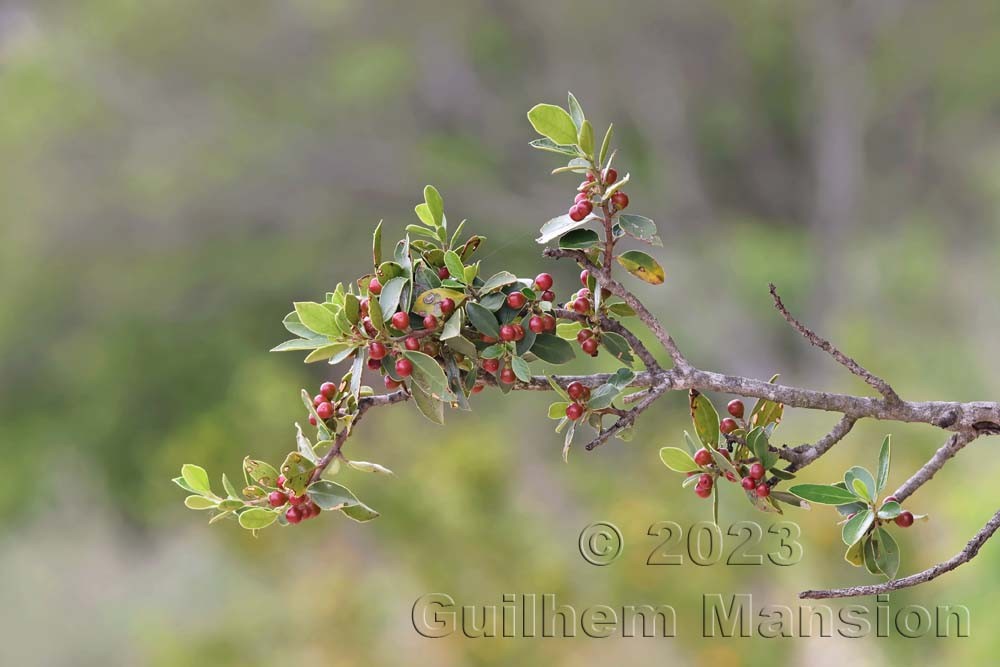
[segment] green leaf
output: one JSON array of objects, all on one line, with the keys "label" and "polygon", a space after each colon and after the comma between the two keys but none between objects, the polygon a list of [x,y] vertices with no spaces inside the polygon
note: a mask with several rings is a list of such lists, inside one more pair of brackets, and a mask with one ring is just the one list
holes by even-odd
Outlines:
[{"label": "green leaf", "polygon": [[199,466],[191,464],[184,464],[181,469],[181,476],[187,485],[187,487],[196,493],[204,495],[214,495],[211,489],[209,478],[207,472]]},{"label": "green leaf", "polygon": [[379,464],[365,461],[355,461],[353,460],[348,462],[348,465],[353,468],[363,472],[373,473],[391,476],[395,474],[389,469]]},{"label": "green leaf", "polygon": [[317,466],[297,451],[289,453],[280,467],[281,474],[285,477],[284,486],[299,495],[304,491],[313,472]]},{"label": "green leaf", "polygon": [[875,488],[875,494],[879,493],[884,489],[888,479],[890,463],[890,447],[891,435],[886,435],[881,446],[878,462],[877,473],[877,480]]},{"label": "green leaf", "polygon": [[244,460],[243,467],[247,477],[262,486],[273,488],[277,486],[278,471],[273,467],[265,462],[251,459],[247,456]]},{"label": "green leaf", "polygon": [[549,384],[556,393],[558,395],[568,403],[570,400],[569,396],[565,389],[556,382],[552,376],[546,376],[546,380],[547,380]]},{"label": "green leaf", "polygon": [[565,417],[566,408],[571,404],[568,402],[560,401],[562,402],[555,402],[549,405],[547,415],[549,419],[559,420]]},{"label": "green leaf", "polygon": [[573,347],[569,342],[558,336],[546,333],[542,333],[537,335],[530,351],[539,359],[548,363],[556,365],[567,363],[575,358],[575,351]]},{"label": "green leaf", "polygon": [[550,139],[557,144],[564,145],[577,143],[577,130],[572,118],[565,110],[558,106],[549,104],[538,104],[530,110],[527,115],[532,126],[539,134]]},{"label": "green leaf", "polygon": [[842,538],[845,544],[849,546],[853,545],[859,541],[867,532],[873,523],[875,518],[871,510],[867,509],[858,513],[852,518],[844,524],[842,531]]},{"label": "green leaf", "polygon": [[490,277],[483,285],[480,289],[480,294],[488,294],[497,290],[507,285],[512,284],[517,282],[517,277],[512,273],[505,271],[501,271]]},{"label": "green leaf", "polygon": [[540,230],[540,235],[535,241],[541,244],[545,244],[573,229],[577,228],[599,219],[593,212],[579,221],[574,221],[568,214],[564,214],[551,219],[544,224]]},{"label": "green leaf", "polygon": [[373,234],[373,266],[376,267],[382,263],[382,221],[380,221],[376,227]]},{"label": "green leaf", "polygon": [[223,487],[225,491],[230,498],[239,499],[240,495],[234,485],[230,481],[227,475],[224,472],[222,475],[222,481]]},{"label": "green leaf", "polygon": [[458,255],[453,251],[450,250],[444,253],[444,263],[450,274],[453,278],[461,282],[465,283],[464,265]]},{"label": "green leaf", "polygon": [[878,519],[888,520],[896,518],[902,511],[901,505],[895,501],[890,501],[883,503],[878,512]]},{"label": "green leaf", "polygon": [[441,226],[443,218],[443,199],[437,189],[431,185],[427,185],[424,189],[424,197],[433,221],[436,226]]},{"label": "green leaf", "polygon": [[415,213],[422,223],[430,227],[437,227],[437,225],[433,215],[429,207],[426,203],[417,204],[414,209]]},{"label": "green leaf", "polygon": [[[762,398],[757,400],[751,412],[749,423],[751,427],[758,426],[765,428],[770,424],[780,424],[783,414],[783,404]],[[779,376],[775,375],[770,379],[769,384],[774,384]]]},{"label": "green leaf", "polygon": [[256,530],[265,528],[269,526],[277,520],[277,513],[271,510],[260,508],[251,508],[239,514],[238,521],[240,526],[249,530]]},{"label": "green leaf", "polygon": [[615,398],[623,392],[620,388],[612,384],[604,384],[593,390],[591,397],[588,401],[587,407],[592,410],[598,410],[607,408],[611,406]]},{"label": "green leaf", "polygon": [[892,535],[882,527],[877,530],[879,538],[879,548],[876,552],[876,564],[879,570],[891,580],[895,578],[899,568],[900,562],[900,553],[898,545]]},{"label": "green leaf", "polygon": [[430,421],[435,424],[444,425],[444,403],[423,390],[416,383],[412,383],[410,389],[416,405],[421,414]]},{"label": "green leaf", "polygon": [[856,500],[855,495],[847,490],[835,486],[816,484],[799,484],[788,489],[789,492],[807,501],[819,504],[830,505],[841,505],[850,503]]},{"label": "green leaf", "polygon": [[530,368],[528,363],[524,359],[519,356],[513,356],[511,359],[511,366],[517,378],[523,382],[530,382],[531,378]]},{"label": "green leaf", "polygon": [[619,213],[618,221],[625,233],[637,239],[660,247],[662,243],[657,234],[657,229],[654,221],[646,217],[640,215]]},{"label": "green leaf", "polygon": [[342,343],[336,343],[318,348],[312,351],[304,360],[305,363],[314,363],[319,361],[330,360],[336,358],[336,361],[331,361],[331,363],[337,363],[345,358],[355,349],[352,344]]},{"label": "green leaf", "polygon": [[592,124],[588,121],[584,119],[582,126],[579,131],[577,139],[577,143],[583,153],[588,156],[592,156],[595,148],[594,141],[594,132]]},{"label": "green leaf", "polygon": [[575,322],[557,323],[556,334],[557,337],[570,341],[575,341],[579,332],[583,327],[582,323],[573,321]]},{"label": "green leaf", "polygon": [[689,393],[689,406],[695,432],[699,439],[706,447],[714,449],[718,447],[720,435],[720,423],[719,416],[713,404],[707,397],[696,390],[691,389]]},{"label": "green leaf", "polygon": [[446,320],[440,335],[440,339],[444,341],[460,336],[463,322],[463,310],[458,309]]},{"label": "green leaf", "polygon": [[214,508],[218,506],[218,501],[199,495],[191,495],[186,497],[184,503],[187,508],[194,510],[205,510]]},{"label": "green leaf", "polygon": [[272,352],[297,351],[313,350],[320,348],[329,344],[329,339],[325,337],[317,338],[297,339],[286,341],[275,347],[270,350]]},{"label": "green leaf", "polygon": [[532,140],[529,144],[534,148],[567,156],[574,156],[578,155],[578,149],[573,145],[560,145],[547,138]]},{"label": "green leaf", "polygon": [[630,366],[634,362],[634,358],[631,353],[631,348],[627,340],[622,336],[616,333],[606,331],[601,334],[601,343],[609,352],[613,357]]},{"label": "green leaf", "polygon": [[585,120],[585,116],[581,106],[572,92],[568,92],[568,108],[570,115],[577,130],[581,129]]},{"label": "green leaf", "polygon": [[558,241],[559,248],[568,249],[588,249],[596,246],[600,244],[600,238],[597,232],[591,229],[574,229],[561,236]]},{"label": "green leaf", "polygon": [[618,302],[620,303],[614,303],[607,306],[607,310],[611,313],[621,318],[632,317],[636,314],[632,307],[625,303]]},{"label": "green leaf", "polygon": [[604,164],[610,145],[613,134],[613,124],[609,125],[603,140],[598,160],[600,164]]},{"label": "green leaf", "polygon": [[776,491],[772,490],[770,497],[775,500],[807,511],[811,509],[809,503],[789,493],[781,491]]},{"label": "green leaf", "polygon": [[328,480],[320,480],[309,485],[307,492],[313,501],[324,510],[329,511],[341,510],[345,507],[358,504],[360,502],[354,494],[344,486]]},{"label": "green leaf", "polygon": [[440,365],[430,356],[421,352],[406,350],[402,355],[413,364],[412,380],[432,396],[442,400],[451,401],[456,399],[450,390],[446,376]]},{"label": "green leaf", "polygon": [[661,460],[667,467],[674,471],[684,473],[698,471],[700,468],[688,453],[678,448],[670,447],[662,447],[659,452]]},{"label": "green leaf", "polygon": [[317,334],[306,327],[302,324],[297,313],[293,311],[287,315],[282,322],[286,330],[299,337],[305,339],[317,338]]},{"label": "green leaf", "polygon": [[382,287],[382,291],[378,299],[380,308],[384,321],[388,321],[397,310],[400,304],[400,300],[404,289],[408,282],[407,277],[395,277],[390,280]]},{"label": "green leaf", "polygon": [[308,438],[304,435],[300,426],[296,423],[296,440],[298,452],[311,462],[317,464],[319,460],[311,443]]},{"label": "green leaf", "polygon": [[313,302],[298,302],[294,304],[295,310],[302,324],[315,333],[331,336],[340,336],[340,331],[335,322],[334,315],[331,311],[321,304]]},{"label": "green leaf", "polygon": [[665,275],[663,269],[652,257],[642,251],[632,250],[621,254],[616,259],[629,273],[650,284],[656,285],[664,283]]},{"label": "green leaf", "polygon": [[766,430],[756,426],[747,436],[746,441],[748,446],[754,454],[759,459],[766,469],[773,467],[778,462],[779,458],[778,454],[771,450]]},{"label": "green leaf", "polygon": [[365,522],[370,521],[380,516],[378,512],[369,507],[363,503],[359,502],[358,504],[345,507],[341,510],[344,515],[357,522]]},{"label": "green leaf", "polygon": [[863,553],[864,543],[863,541],[858,541],[850,546],[847,550],[844,556],[845,561],[856,567],[861,567],[864,563],[864,557]]},{"label": "green leaf", "polygon": [[849,489],[853,488],[858,496],[867,501],[871,501],[875,496],[875,482],[873,477],[868,470],[860,466],[853,466],[845,474],[845,482]]},{"label": "green leaf", "polygon": [[470,324],[481,333],[494,338],[499,338],[499,324],[496,318],[492,312],[483,306],[475,302],[468,302],[465,306],[466,315]]}]

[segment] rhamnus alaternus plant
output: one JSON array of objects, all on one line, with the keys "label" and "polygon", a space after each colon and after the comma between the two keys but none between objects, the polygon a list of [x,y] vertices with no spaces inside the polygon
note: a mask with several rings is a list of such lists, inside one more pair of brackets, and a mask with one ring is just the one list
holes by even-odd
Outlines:
[{"label": "rhamnus alaternus plant", "polygon": [[[653,256],[635,246],[661,246],[654,221],[634,212],[625,188],[629,181],[612,148],[613,128],[609,126],[601,141],[572,94],[567,108],[541,103],[527,112],[531,125],[541,136],[530,144],[566,161],[552,172],[579,178],[567,212],[543,224],[538,242],[547,246],[544,257],[574,261],[581,270],[579,286],[557,286],[549,273],[521,278],[501,267],[482,266],[476,255],[485,238],[465,233],[465,222],[450,226],[439,191],[428,185],[402,240],[386,245],[381,223],[375,228],[371,272],[350,283],[337,284],[322,300],[297,302],[282,323],[294,337],[274,350],[304,352],[306,362],[324,362],[347,369],[337,380],[323,383],[315,393],[303,390],[304,417],[314,429],[307,435],[296,425],[294,446],[277,466],[246,457],[242,489],[223,476],[220,496],[201,467],[186,464],[175,482],[189,493],[187,507],[211,512],[211,522],[232,519],[249,531],[298,523],[334,511],[360,522],[379,516],[336,479],[345,468],[378,474],[392,474],[382,465],[347,458],[345,444],[368,410],[409,401],[434,424],[444,424],[445,408],[470,410],[472,397],[485,389],[551,391],[558,397],[548,408],[566,456],[585,430],[589,451],[615,438],[629,440],[637,418],[670,392],[687,391],[695,437],[684,433],[685,448],[662,447],[662,463],[684,474],[699,498],[711,498],[717,518],[720,488],[727,483],[759,511],[807,510],[811,504],[834,505],[846,518],[842,530],[847,560],[889,580],[845,589],[806,591],[801,596],[816,598],[874,594],[923,583],[968,561],[1000,526],[999,511],[954,558],[922,572],[896,579],[901,557],[891,531],[911,526],[918,517],[901,505],[959,451],[980,436],[1000,434],[1000,405],[994,402],[906,401],[888,384],[794,318],[771,285],[775,307],[795,330],[870,385],[878,396],[854,396],[819,391],[704,370],[691,364],[663,325],[617,275],[655,285],[665,282],[664,270]],[[925,423],[952,434],[936,454],[888,497],[878,500],[888,481],[889,438],[882,446],[876,475],[856,465],[836,484],[787,483],[844,438],[859,419]],[[778,445],[774,433],[787,407],[824,411],[841,415],[832,430],[812,444]],[[609,355],[621,365],[615,372],[580,375],[537,375],[531,368],[536,361],[559,366],[573,360],[578,352],[588,356]],[[722,420],[704,391],[734,395]],[[637,323],[649,330],[656,343],[648,348],[633,331]],[[757,399],[748,414],[742,398]]]}]

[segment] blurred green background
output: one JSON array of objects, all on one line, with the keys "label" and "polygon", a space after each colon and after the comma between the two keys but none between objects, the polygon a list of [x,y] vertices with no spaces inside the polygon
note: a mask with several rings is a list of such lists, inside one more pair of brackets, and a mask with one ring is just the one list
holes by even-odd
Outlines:
[{"label": "blurred green background", "polygon": [[[711,510],[659,463],[656,452],[689,428],[684,395],[670,397],[642,420],[635,442],[573,453],[565,465],[538,395],[479,395],[475,414],[451,414],[446,428],[430,427],[410,405],[371,414],[348,445],[351,455],[392,467],[396,480],[343,472],[345,482],[384,516],[364,526],[333,516],[254,539],[231,523],[212,526],[182,506],[183,493],[168,481],[186,461],[237,477],[244,454],[274,460],[293,446],[293,422],[302,419],[299,387],[313,387],[334,371],[266,351],[286,337],[280,322],[294,300],[308,300],[366,271],[370,230],[383,217],[390,239],[409,222],[425,182],[439,186],[450,215],[489,237],[483,267],[533,275],[544,266],[532,238],[542,222],[566,209],[575,181],[547,175],[558,159],[529,149],[528,107],[575,92],[600,133],[613,120],[634,210],[659,221],[667,284],[638,290],[698,366],[863,394],[867,388],[792,333],[771,308],[766,283],[775,281],[793,310],[912,399],[976,399],[1000,397],[996,344],[1000,267],[1000,5],[986,0],[833,2],[678,2],[241,0],[237,1],[14,0],[0,4],[0,444],[7,476],[0,490],[1,665],[566,665],[615,660],[632,664],[823,665],[994,660],[1000,641],[992,630],[1000,573],[1000,548],[989,544],[976,562],[917,590],[892,595],[892,604],[965,604],[972,614],[971,638],[701,639],[701,593],[753,593],[755,604],[795,605],[798,590],[873,581],[845,563],[832,509],[798,513],[806,556],[794,567],[648,567],[651,522],[707,520]],[[448,592],[461,604],[499,604],[502,593],[550,593],[575,606],[672,603],[679,615],[677,639],[422,639],[410,625],[413,600],[429,592]],[[983,439],[959,456],[908,504],[933,518],[902,534],[904,574],[951,556],[996,509],[987,498],[1000,465]],[[943,442],[943,434],[921,427],[864,423],[803,476],[827,482],[855,463],[873,467],[883,433],[894,433],[893,489]],[[620,561],[602,569],[584,563],[575,546],[581,527],[600,519],[619,524],[627,541]],[[836,416],[790,411],[779,433],[791,445],[812,440],[829,430]],[[722,522],[756,518],[736,492],[726,488]],[[563,295],[577,280],[570,266],[549,266]]]}]

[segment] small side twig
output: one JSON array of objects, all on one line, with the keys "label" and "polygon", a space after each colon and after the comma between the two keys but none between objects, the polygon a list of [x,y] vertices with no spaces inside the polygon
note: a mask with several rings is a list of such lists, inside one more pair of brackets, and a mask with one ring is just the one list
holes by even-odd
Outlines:
[{"label": "small side twig", "polygon": [[[660,365],[650,351],[634,333],[618,321],[602,315],[599,319],[600,328],[619,334],[627,340],[647,369],[654,371],[662,370]],[[553,309],[553,315],[565,319],[570,319],[585,323],[590,322],[588,317],[567,309]]]},{"label": "small side twig", "polygon": [[930,459],[892,494],[900,503],[933,477],[935,473],[943,467],[948,460],[954,456],[962,449],[978,437],[977,432],[964,431],[955,433],[940,447]]},{"label": "small side twig", "polygon": [[857,420],[849,416],[843,416],[828,434],[824,436],[815,443],[779,450],[779,455],[784,459],[791,462],[787,468],[788,472],[794,472],[808,465],[819,458],[840,441],[851,431]]},{"label": "small side twig", "polygon": [[585,446],[586,451],[591,451],[609,440],[616,434],[632,425],[640,414],[649,408],[662,394],[671,389],[672,385],[668,382],[663,382],[650,388],[644,399],[622,416],[610,427],[602,432]]},{"label": "small side twig", "polygon": [[792,315],[785,306],[777,292],[776,286],[772,283],[769,287],[775,306],[787,322],[810,343],[828,353],[839,363],[871,386],[890,402],[901,402],[900,398],[888,382],[864,368],[856,361],[843,353],[829,342],[804,325]]}]

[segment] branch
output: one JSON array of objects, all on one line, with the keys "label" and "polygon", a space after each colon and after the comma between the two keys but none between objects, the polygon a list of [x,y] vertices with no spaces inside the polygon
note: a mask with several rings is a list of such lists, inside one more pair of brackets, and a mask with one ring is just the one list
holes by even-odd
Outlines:
[{"label": "branch", "polygon": [[[647,369],[654,371],[663,370],[652,354],[635,334],[618,321],[602,315],[598,319],[601,329],[619,334],[627,340]],[[567,309],[553,309],[552,314],[557,317],[585,323],[589,323],[590,319],[586,316]]]},{"label": "branch", "polygon": [[899,402],[900,398],[893,388],[883,379],[875,375],[860,365],[852,358],[844,354],[825,339],[821,337],[792,316],[783,303],[773,283],[769,287],[775,306],[789,324],[813,345],[827,352],[837,361],[851,372],[861,378],[889,401],[894,402]]},{"label": "branch", "polygon": [[584,447],[589,452],[608,441],[611,437],[632,425],[640,414],[646,410],[664,393],[671,388],[668,384],[662,383],[651,388],[637,405],[622,416],[608,429],[603,431],[595,438]]},{"label": "branch", "polygon": [[933,477],[936,472],[942,468],[949,459],[978,437],[978,433],[965,431],[953,434],[949,440],[937,450],[930,460],[926,463],[892,494],[900,503]]},{"label": "branch", "polygon": [[787,468],[787,472],[794,472],[808,465],[819,458],[840,441],[851,431],[857,420],[853,417],[843,416],[829,433],[812,445],[802,445],[798,447],[779,450],[779,457],[792,462]]},{"label": "branch", "polygon": [[990,520],[967,544],[960,552],[950,559],[921,572],[899,579],[880,584],[825,590],[809,590],[799,593],[801,599],[822,599],[874,595],[910,587],[930,581],[952,570],[974,558],[985,542],[991,538],[1000,526],[1000,510]]}]

